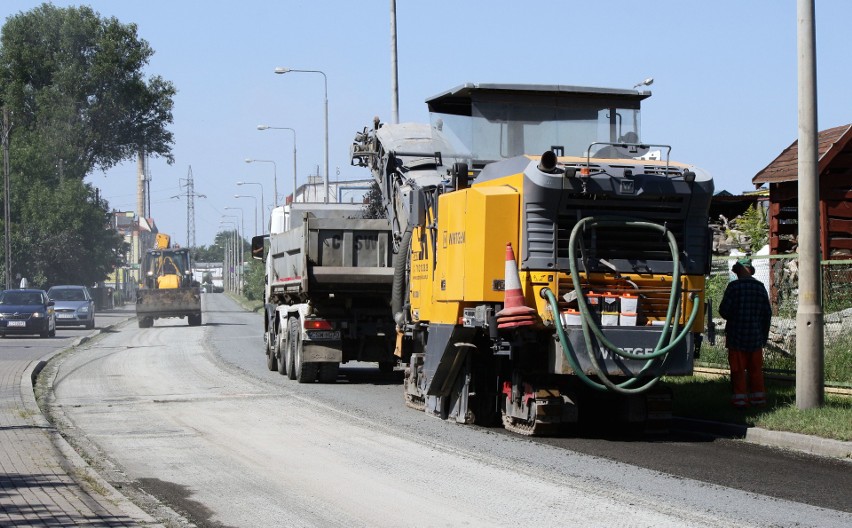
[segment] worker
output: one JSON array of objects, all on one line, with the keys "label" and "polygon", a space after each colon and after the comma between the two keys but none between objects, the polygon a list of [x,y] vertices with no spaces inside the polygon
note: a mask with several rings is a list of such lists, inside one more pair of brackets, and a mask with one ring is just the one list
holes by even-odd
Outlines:
[{"label": "worker", "polygon": [[755,270],[749,257],[739,259],[731,268],[738,278],[728,284],[719,307],[719,315],[726,320],[726,346],[728,350],[732,388],[732,406],[742,409],[750,406],[761,406],[766,404],[766,395],[763,374],[763,348],[768,340],[771,317],[771,306],[766,289],[762,283],[753,277]]}]

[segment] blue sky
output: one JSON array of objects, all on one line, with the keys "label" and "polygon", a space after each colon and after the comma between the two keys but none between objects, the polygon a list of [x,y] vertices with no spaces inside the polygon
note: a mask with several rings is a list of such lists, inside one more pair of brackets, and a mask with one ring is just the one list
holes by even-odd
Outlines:
[{"label": "blue sky", "polygon": [[[736,193],[752,189],[751,178],[797,137],[796,0],[635,1],[623,0],[549,1],[397,0],[400,106],[400,121],[427,121],[425,98],[465,82],[557,84],[627,88],[648,77],[656,79],[643,108],[643,140],[673,145],[672,159],[701,166],[715,177],[716,189]],[[225,207],[243,207],[247,234],[253,234],[254,200],[233,198],[234,194],[260,194],[258,185],[237,187],[235,181],[261,182],[267,206],[272,198],[273,164],[245,164],[246,157],[276,161],[279,195],[292,192],[292,134],[279,130],[257,131],[258,123],[297,129],[299,183],[323,168],[323,76],[301,73],[274,75],[275,66],[324,71],[328,78],[330,178],[343,180],[368,178],[367,170],[350,166],[348,152],[355,132],[370,124],[375,115],[391,120],[389,0],[359,2],[336,0],[197,2],[170,0],[121,1],[100,0],[87,3],[102,15],[137,24],[139,33],[156,51],[147,71],[173,81],[178,89],[174,108],[175,164],[151,159],[151,209],[159,228],[183,245],[186,241],[186,200],[170,198],[186,191],[180,186],[191,166],[197,193],[207,195],[195,201],[196,244],[211,245],[223,214],[241,214]],[[852,123],[852,67],[847,42],[852,5],[848,0],[821,0],[816,3],[819,129]],[[116,210],[135,210],[135,160],[104,173],[98,172],[88,178]],[[0,10],[3,19],[41,4],[24,0],[3,0]],[[57,6],[77,5],[81,2],[54,1]]]}]

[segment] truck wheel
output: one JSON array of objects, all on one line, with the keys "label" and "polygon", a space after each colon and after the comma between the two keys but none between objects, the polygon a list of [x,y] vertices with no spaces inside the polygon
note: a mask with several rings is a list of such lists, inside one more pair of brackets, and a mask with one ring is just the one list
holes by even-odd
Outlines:
[{"label": "truck wheel", "polygon": [[337,362],[319,363],[319,383],[335,383],[339,372],[339,363]]},{"label": "truck wheel", "polygon": [[290,321],[290,328],[292,332],[290,336],[292,349],[294,358],[295,376],[296,380],[300,383],[307,383],[315,381],[317,376],[317,365],[313,363],[304,362],[303,351],[303,347],[301,331],[299,327],[299,319],[294,317]]},{"label": "truck wheel", "polygon": [[141,328],[149,328],[153,326],[153,318],[149,317],[143,317],[138,319],[138,327]]},{"label": "truck wheel", "polygon": [[287,375],[289,379],[294,380],[296,379],[295,359],[295,343],[296,339],[295,335],[299,332],[298,318],[292,318],[288,320],[287,329],[288,333],[287,346],[285,351]]},{"label": "truck wheel", "polygon": [[269,371],[276,371],[278,368],[277,358],[276,357],[274,347],[274,334],[267,332],[266,339],[266,346],[265,348],[267,367]]},{"label": "truck wheel", "polygon": [[203,315],[199,314],[188,315],[188,324],[191,326],[200,326],[202,323],[202,316]]},{"label": "truck wheel", "polygon": [[273,352],[275,355],[278,365],[277,365],[279,374],[286,375],[288,364],[287,365],[286,351],[289,344],[286,338],[289,333],[280,328],[279,327],[275,340],[275,344]]}]

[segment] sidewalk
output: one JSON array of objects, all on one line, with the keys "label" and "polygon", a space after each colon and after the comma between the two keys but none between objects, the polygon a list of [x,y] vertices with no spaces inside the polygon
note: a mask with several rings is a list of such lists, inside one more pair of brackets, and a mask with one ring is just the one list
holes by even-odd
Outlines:
[{"label": "sidewalk", "polygon": [[[48,359],[62,350],[60,349],[36,361],[24,359],[4,359],[0,371],[0,479],[0,526],[36,526],[55,527],[78,526],[112,527],[161,526],[151,517],[129,501],[95,473],[71,448],[40,412],[34,397],[33,381]],[[107,311],[116,315],[114,326],[133,316],[129,310],[125,317],[119,309]],[[75,346],[91,338],[82,336],[70,346]]]}]

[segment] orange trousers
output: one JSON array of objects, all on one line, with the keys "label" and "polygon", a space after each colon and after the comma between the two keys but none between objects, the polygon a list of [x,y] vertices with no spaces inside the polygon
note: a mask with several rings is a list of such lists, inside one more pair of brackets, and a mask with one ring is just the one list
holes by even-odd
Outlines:
[{"label": "orange trousers", "polygon": [[732,386],[732,404],[736,407],[744,407],[748,405],[762,405],[766,403],[766,398],[764,380],[762,369],[763,365],[763,350],[748,352],[729,348],[728,353]]}]

